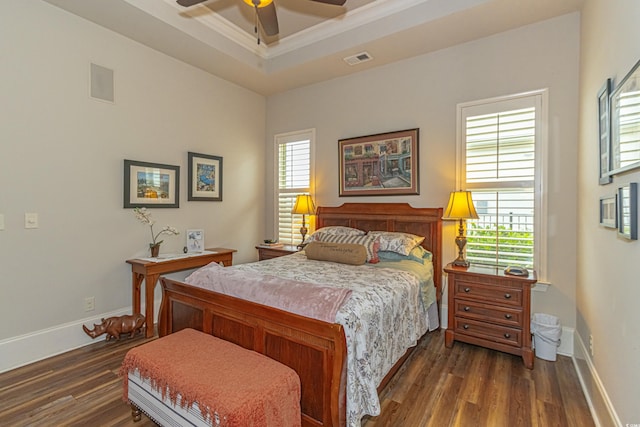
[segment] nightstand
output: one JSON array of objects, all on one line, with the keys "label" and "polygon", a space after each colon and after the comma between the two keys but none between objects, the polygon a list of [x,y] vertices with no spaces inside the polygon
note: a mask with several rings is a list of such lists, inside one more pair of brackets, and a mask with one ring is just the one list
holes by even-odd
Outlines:
[{"label": "nightstand", "polygon": [[277,246],[273,246],[257,245],[255,249],[258,249],[259,261],[265,260],[287,255],[292,254],[301,250],[296,246],[291,245]]},{"label": "nightstand", "polygon": [[445,345],[450,348],[456,340],[521,356],[527,368],[532,369],[534,361],[530,329],[531,288],[537,280],[535,271],[530,271],[528,276],[516,276],[504,274],[503,268],[489,267],[473,265],[468,268],[455,267],[450,264],[443,269],[448,275],[448,328],[445,333]]}]

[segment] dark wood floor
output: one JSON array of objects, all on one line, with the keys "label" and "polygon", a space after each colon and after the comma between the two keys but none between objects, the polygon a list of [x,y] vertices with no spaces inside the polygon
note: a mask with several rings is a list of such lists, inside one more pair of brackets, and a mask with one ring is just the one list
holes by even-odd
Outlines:
[{"label": "dark wood floor", "polygon": [[[451,350],[443,346],[443,332],[436,332],[427,335],[401,370],[382,393],[382,414],[377,417],[366,417],[362,427],[397,426],[466,426],[510,426],[575,426],[586,427],[594,425],[570,358],[559,356],[555,363],[536,359],[534,371],[525,369],[520,358],[506,354],[457,342]],[[0,426],[156,426],[147,417],[135,424],[131,419],[129,406],[121,400],[122,387],[118,372],[125,353],[132,347],[149,341],[140,337],[131,340],[125,339],[118,342],[99,342],[37,363],[0,374]]]}]

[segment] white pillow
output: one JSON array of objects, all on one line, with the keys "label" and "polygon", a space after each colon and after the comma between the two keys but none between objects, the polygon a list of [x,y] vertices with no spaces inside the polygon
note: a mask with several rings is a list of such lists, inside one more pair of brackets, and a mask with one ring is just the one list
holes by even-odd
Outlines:
[{"label": "white pillow", "polygon": [[389,251],[401,254],[401,255],[408,256],[415,247],[419,245],[424,241],[425,237],[408,233],[398,232],[376,231],[369,231],[368,235],[373,236],[378,238],[380,243],[379,251]]}]

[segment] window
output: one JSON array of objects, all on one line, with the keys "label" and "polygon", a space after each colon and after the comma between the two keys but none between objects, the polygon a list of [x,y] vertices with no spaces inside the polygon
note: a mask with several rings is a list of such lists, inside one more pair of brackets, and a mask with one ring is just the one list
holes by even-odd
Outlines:
[{"label": "window", "polygon": [[313,172],[313,145],[315,137],[315,129],[303,131],[276,135],[276,163],[277,167],[276,186],[276,226],[279,242],[286,244],[299,244],[301,239],[300,230],[302,223],[302,215],[296,215],[290,214],[298,194],[311,194],[311,187]]},{"label": "window", "polygon": [[540,278],[546,274],[546,235],[545,192],[542,187],[546,148],[546,90],[525,94],[458,105],[458,176],[459,188],[471,191],[479,219],[467,221],[467,236],[466,257],[472,263],[504,266],[513,265],[536,269]]}]

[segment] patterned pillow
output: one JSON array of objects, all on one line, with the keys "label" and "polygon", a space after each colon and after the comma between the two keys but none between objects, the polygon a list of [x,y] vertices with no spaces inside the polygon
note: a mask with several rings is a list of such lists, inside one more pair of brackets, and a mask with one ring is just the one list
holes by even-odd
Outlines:
[{"label": "patterned pillow", "polygon": [[366,235],[377,237],[380,241],[380,251],[389,251],[398,253],[402,255],[408,256],[413,249],[424,241],[425,237],[414,235],[409,233],[378,231],[371,231]]},{"label": "patterned pillow", "polygon": [[307,242],[319,241],[316,237],[316,233],[321,233],[331,235],[365,235],[366,233],[365,231],[354,228],[343,226],[328,226],[320,228],[310,235]]},{"label": "patterned pillow", "polygon": [[359,244],[365,247],[367,254],[367,262],[372,263],[379,263],[378,252],[380,244],[378,238],[374,236],[364,235],[333,235],[320,232],[313,233],[317,242],[344,243]]}]

